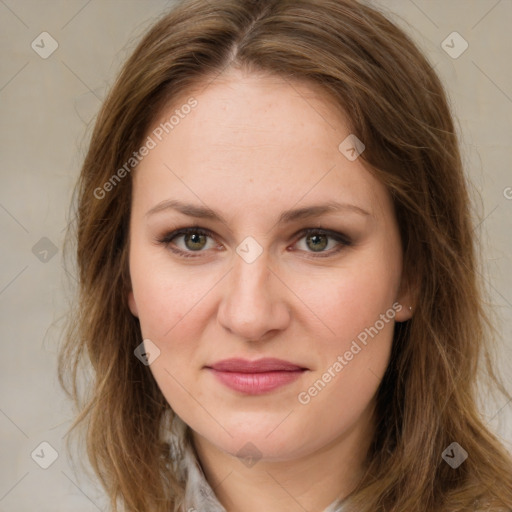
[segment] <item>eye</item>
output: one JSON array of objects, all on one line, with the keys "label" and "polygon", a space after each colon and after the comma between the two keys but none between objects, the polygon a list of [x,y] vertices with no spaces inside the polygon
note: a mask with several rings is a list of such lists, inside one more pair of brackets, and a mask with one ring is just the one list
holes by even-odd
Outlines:
[{"label": "eye", "polygon": [[[213,237],[210,231],[199,227],[191,227],[189,228],[183,228],[167,234],[157,242],[167,247],[172,251],[183,257],[195,257],[195,255],[189,253],[198,252],[202,252],[203,249],[209,249],[215,247],[213,241],[208,247],[208,239]],[[181,243],[175,241],[181,239]]]},{"label": "eye", "polygon": [[299,242],[304,240],[304,244],[302,244],[305,249],[300,249],[310,253],[315,257],[327,257],[337,253],[343,249],[343,247],[350,246],[351,242],[349,238],[341,233],[336,232],[319,228],[309,228],[304,230],[300,233],[301,237],[295,244],[300,246]]}]

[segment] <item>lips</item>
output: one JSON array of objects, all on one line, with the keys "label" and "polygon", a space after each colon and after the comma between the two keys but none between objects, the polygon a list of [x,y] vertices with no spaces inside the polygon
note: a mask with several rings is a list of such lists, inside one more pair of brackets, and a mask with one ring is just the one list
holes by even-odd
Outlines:
[{"label": "lips", "polygon": [[255,361],[251,361],[239,358],[234,358],[220,361],[208,367],[218,371],[244,373],[259,373],[279,371],[294,371],[305,370],[308,369],[284,360],[273,358],[265,358]]},{"label": "lips", "polygon": [[252,361],[237,358],[220,361],[205,368],[216,377],[219,382],[231,389],[247,395],[257,395],[269,392],[286,385],[298,379],[308,369],[290,362],[273,358],[266,358],[255,361]]}]

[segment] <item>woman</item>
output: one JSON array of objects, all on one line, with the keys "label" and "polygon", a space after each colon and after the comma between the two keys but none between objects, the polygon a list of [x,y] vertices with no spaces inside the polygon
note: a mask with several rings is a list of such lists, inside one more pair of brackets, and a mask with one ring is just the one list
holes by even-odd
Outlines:
[{"label": "woman", "polygon": [[[442,85],[428,62],[406,35],[376,10],[352,0],[219,0],[215,2],[192,0],[183,2],[152,27],[126,63],[98,117],[78,185],[77,241],[80,293],[59,362],[61,382],[71,376],[71,392],[81,409],[74,426],[86,424],[88,455],[109,496],[113,510],[142,511],[423,511],[512,510],[512,464],[510,455],[486,427],[475,403],[481,356],[489,354],[490,326],[482,306],[467,188],[453,122]],[[89,359],[95,376],[90,395],[82,401],[77,390],[77,367]],[[488,363],[489,376],[500,385]]]}]

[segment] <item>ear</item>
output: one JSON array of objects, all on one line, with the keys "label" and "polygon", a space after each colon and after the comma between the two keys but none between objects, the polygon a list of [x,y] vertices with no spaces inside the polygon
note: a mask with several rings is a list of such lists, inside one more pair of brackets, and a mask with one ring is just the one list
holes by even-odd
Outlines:
[{"label": "ear", "polygon": [[134,316],[138,317],[138,311],[133,292],[133,290],[130,290],[128,294],[128,302],[129,308],[131,312]]},{"label": "ear", "polygon": [[409,320],[413,316],[417,302],[418,293],[417,292],[418,286],[413,280],[404,275],[401,282],[399,290],[395,301],[403,307],[396,309],[395,320],[397,322],[403,322]]}]

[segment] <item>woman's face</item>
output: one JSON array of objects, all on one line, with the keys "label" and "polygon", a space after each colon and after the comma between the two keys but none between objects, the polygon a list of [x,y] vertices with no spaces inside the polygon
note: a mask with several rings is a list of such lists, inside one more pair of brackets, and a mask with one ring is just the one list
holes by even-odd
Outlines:
[{"label": "woman's face", "polygon": [[[132,289],[129,295],[130,311],[139,318],[152,374],[173,410],[208,444],[233,455],[253,445],[263,459],[288,460],[317,451],[370,423],[375,394],[389,361],[394,322],[409,318],[407,297],[400,295],[402,262],[399,233],[388,190],[369,173],[351,148],[347,121],[323,93],[310,85],[233,71],[193,95],[196,101],[173,103],[146,135],[149,149],[134,172],[129,254]],[[233,357],[253,361],[275,357],[296,366],[285,369],[273,366],[254,368],[220,367],[215,364]],[[192,228],[189,234],[171,234],[184,228]]]}]

